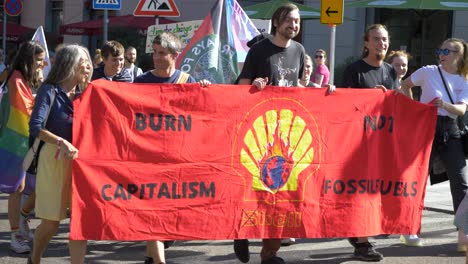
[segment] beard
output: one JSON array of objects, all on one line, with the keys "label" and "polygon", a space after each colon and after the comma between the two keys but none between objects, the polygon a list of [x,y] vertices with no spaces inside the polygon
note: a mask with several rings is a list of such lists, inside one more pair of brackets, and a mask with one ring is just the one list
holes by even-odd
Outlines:
[{"label": "beard", "polygon": [[385,59],[386,53],[384,52],[379,52],[381,53],[376,53],[375,56],[376,59],[380,61],[383,61]]},{"label": "beard", "polygon": [[279,30],[278,33],[283,37],[287,39],[292,39],[298,35],[298,32],[294,31],[291,34],[288,29],[283,29],[285,30]]},{"label": "beard", "polygon": [[136,59],[130,58],[125,57],[125,61],[127,61],[129,63],[135,63]]}]

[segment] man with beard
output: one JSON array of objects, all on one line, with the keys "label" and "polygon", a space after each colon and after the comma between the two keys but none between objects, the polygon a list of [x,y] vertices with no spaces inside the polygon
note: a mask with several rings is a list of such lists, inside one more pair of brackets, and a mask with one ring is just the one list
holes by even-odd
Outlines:
[{"label": "man with beard", "polygon": [[396,73],[392,66],[384,61],[389,45],[389,37],[388,32],[384,25],[379,24],[375,24],[368,27],[364,36],[364,45],[361,59],[351,64],[345,69],[343,83],[343,87],[352,88],[366,88],[393,89],[398,88]]},{"label": "man with beard", "polygon": [[142,69],[135,65],[135,64],[137,57],[137,53],[136,48],[132,46],[128,46],[125,52],[125,57],[124,68],[128,70],[130,72],[132,79],[132,81],[137,77],[143,73]]},{"label": "man with beard", "polygon": [[92,80],[101,79],[120,82],[132,82],[133,80],[130,73],[127,69],[123,68],[124,64],[124,48],[121,43],[113,40],[106,42],[102,48],[101,52],[103,59],[103,64],[94,70],[93,73]]},{"label": "man with beard", "polygon": [[239,77],[239,84],[253,84],[261,91],[266,85],[281,86],[298,86],[298,80],[302,77],[305,53],[304,47],[299,43],[292,39],[299,33],[300,27],[300,17],[298,8],[293,4],[285,4],[277,9],[272,17],[272,21],[271,38],[266,38],[253,45],[249,51],[241,73]]},{"label": "man with beard", "polygon": [[[299,33],[300,27],[300,19],[299,10],[295,4],[285,4],[277,9],[272,16],[272,26],[271,33],[272,37],[265,38],[252,46],[248,53],[241,73],[238,79],[238,84],[250,84],[254,85],[261,91],[266,85],[281,86],[299,86],[298,80],[302,78],[304,65],[305,49],[301,44],[292,39]],[[260,254],[262,264],[285,263],[284,260],[276,256],[277,252],[281,246],[281,239],[263,239],[263,247]],[[245,263],[250,260],[249,251],[249,241],[244,239],[234,241],[234,250],[237,257],[240,261]]]},{"label": "man with beard", "polygon": [[[380,24],[375,24],[368,27],[364,36],[364,45],[361,59],[349,65],[345,70],[343,80],[343,87],[352,88],[377,88],[385,91],[388,89],[396,89],[400,85],[397,80],[397,75],[393,67],[384,61],[389,45],[389,35],[385,26]],[[354,237],[348,239],[355,249],[354,253],[354,257],[364,261],[379,261],[383,259],[383,255],[373,249],[372,243],[370,244],[367,237]]]}]

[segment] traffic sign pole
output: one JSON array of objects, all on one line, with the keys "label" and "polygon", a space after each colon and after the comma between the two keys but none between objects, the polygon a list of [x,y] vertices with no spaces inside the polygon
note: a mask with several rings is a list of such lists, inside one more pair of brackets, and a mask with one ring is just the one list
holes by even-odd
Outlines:
[{"label": "traffic sign pole", "polygon": [[332,24],[330,24],[331,31],[330,38],[330,69],[329,84],[334,85],[334,76],[335,58],[335,53],[336,33],[336,25]]},{"label": "traffic sign pole", "polygon": [[21,0],[7,0],[3,1],[3,8],[4,6],[3,13],[3,32],[2,36],[3,36],[2,42],[3,52],[3,57],[5,63],[7,51],[6,50],[7,30],[7,15],[13,16],[17,16],[22,12],[23,4]]},{"label": "traffic sign pole", "polygon": [[330,70],[329,68],[330,73],[329,84],[334,84],[334,77],[335,57],[336,35],[336,24],[343,24],[343,18],[344,0],[321,0],[321,11],[320,22],[323,24],[330,24],[330,54],[329,58],[330,66]]},{"label": "traffic sign pole", "polygon": [[104,9],[103,15],[104,13],[103,20],[103,44],[107,42],[108,38],[108,9]]},{"label": "traffic sign pole", "polygon": [[103,10],[103,42],[105,43],[108,39],[108,21],[109,23],[108,14],[108,10],[120,10],[121,8],[121,1],[123,0],[106,1],[100,0],[93,0],[92,7],[97,10]]}]

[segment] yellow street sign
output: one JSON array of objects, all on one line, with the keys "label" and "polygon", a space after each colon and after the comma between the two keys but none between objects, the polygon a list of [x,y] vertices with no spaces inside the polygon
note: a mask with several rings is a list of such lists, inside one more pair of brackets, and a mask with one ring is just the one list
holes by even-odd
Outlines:
[{"label": "yellow street sign", "polygon": [[321,0],[321,10],[320,23],[325,24],[342,24],[343,22],[343,18],[344,0]]}]

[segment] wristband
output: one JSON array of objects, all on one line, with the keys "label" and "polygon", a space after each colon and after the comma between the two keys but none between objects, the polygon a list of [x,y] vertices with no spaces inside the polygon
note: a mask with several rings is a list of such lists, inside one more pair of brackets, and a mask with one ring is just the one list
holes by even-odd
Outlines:
[{"label": "wristband", "polygon": [[60,155],[61,148],[61,144],[63,141],[63,139],[59,137],[57,140],[56,145],[57,145],[57,149],[54,157],[55,157],[56,160],[58,160]]}]

